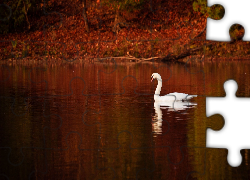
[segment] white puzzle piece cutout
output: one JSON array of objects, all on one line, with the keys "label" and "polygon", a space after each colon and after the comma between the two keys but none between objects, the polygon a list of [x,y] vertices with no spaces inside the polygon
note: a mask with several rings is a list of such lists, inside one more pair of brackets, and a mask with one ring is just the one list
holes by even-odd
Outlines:
[{"label": "white puzzle piece cutout", "polygon": [[250,9],[249,11],[250,5],[250,1],[248,0],[237,0],[239,1],[233,0],[208,0],[207,6],[211,6],[215,4],[219,4],[223,6],[225,10],[225,14],[223,18],[219,20],[214,20],[210,18],[207,18],[207,27],[206,38],[207,40],[220,41],[230,41],[229,28],[234,24],[239,24],[243,26],[245,30],[245,35],[244,33],[243,41],[250,41],[250,23],[249,19],[250,15]]},{"label": "white puzzle piece cutout", "polygon": [[242,158],[240,152],[241,149],[250,149],[250,130],[249,132],[250,124],[250,98],[239,98],[235,96],[235,94],[238,88],[237,83],[233,80],[229,80],[224,83],[224,88],[226,93],[226,97],[220,98],[222,97],[206,97],[206,113],[207,117],[208,117],[214,114],[220,114],[224,117],[225,123],[224,127],[219,131],[214,131],[210,129],[207,129],[206,147],[215,148],[228,148],[228,154],[227,159],[230,165],[234,167],[241,165]]}]

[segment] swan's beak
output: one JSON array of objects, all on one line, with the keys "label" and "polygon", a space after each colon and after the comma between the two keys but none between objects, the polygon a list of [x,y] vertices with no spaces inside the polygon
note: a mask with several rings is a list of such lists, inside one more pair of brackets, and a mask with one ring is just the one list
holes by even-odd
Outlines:
[{"label": "swan's beak", "polygon": [[152,78],[151,76],[151,83],[154,79],[153,76]]}]

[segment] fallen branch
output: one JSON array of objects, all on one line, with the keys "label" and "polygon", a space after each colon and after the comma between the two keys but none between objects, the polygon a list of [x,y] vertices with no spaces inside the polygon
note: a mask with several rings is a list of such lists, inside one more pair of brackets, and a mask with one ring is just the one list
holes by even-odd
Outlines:
[{"label": "fallen branch", "polygon": [[[203,45],[196,48],[190,49],[189,49],[185,51],[180,54],[176,55],[173,55],[173,53],[169,54],[163,58],[162,57],[162,61],[173,61],[184,58],[188,56],[192,55],[197,51],[203,48],[205,46]],[[192,39],[194,40],[202,35],[202,33],[206,30],[206,26],[197,36]],[[205,45],[208,46],[212,45],[212,43],[211,43],[209,44]],[[183,45],[185,46],[189,45],[187,44]]]},{"label": "fallen branch", "polygon": [[191,55],[194,55],[196,51],[203,49],[204,45],[205,46],[207,47],[212,45],[215,43],[208,43],[210,44],[206,44],[198,47],[197,48],[189,49],[185,51],[178,55],[168,54],[166,57],[162,58],[162,61],[173,61],[184,58]]},{"label": "fallen branch", "polygon": [[190,49],[189,49],[185,51],[180,54],[176,55],[172,54],[168,54],[166,57],[162,58],[162,61],[173,61],[184,58],[188,56],[193,55],[195,51],[197,51],[203,48],[205,46],[203,45],[201,46],[196,48]]},{"label": "fallen branch", "polygon": [[149,61],[155,59],[161,59],[164,57],[158,57],[144,58],[137,58],[133,56],[129,55],[130,56],[126,56],[114,57],[100,58],[97,59],[102,60],[109,58],[107,59],[125,59],[139,61],[139,62],[144,61]]}]

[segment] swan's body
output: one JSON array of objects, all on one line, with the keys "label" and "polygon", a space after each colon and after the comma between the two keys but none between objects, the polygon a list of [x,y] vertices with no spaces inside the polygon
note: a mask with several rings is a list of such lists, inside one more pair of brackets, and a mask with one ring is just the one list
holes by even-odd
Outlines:
[{"label": "swan's body", "polygon": [[162,85],[162,81],[161,76],[157,73],[153,73],[151,77],[151,82],[155,79],[159,80],[158,81],[158,84],[156,89],[155,91],[154,98],[155,102],[164,102],[171,101],[169,102],[180,101],[186,101],[194,97],[197,97],[197,95],[190,95],[183,93],[173,92],[175,93],[170,93],[164,96],[160,96],[160,93]]}]

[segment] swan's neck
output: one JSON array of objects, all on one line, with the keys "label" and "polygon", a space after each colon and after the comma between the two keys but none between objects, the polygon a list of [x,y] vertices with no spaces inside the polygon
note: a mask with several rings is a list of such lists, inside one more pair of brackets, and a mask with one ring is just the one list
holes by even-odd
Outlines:
[{"label": "swan's neck", "polygon": [[162,85],[162,80],[158,80],[158,84],[156,90],[155,91],[155,95],[158,95],[159,97]]}]

